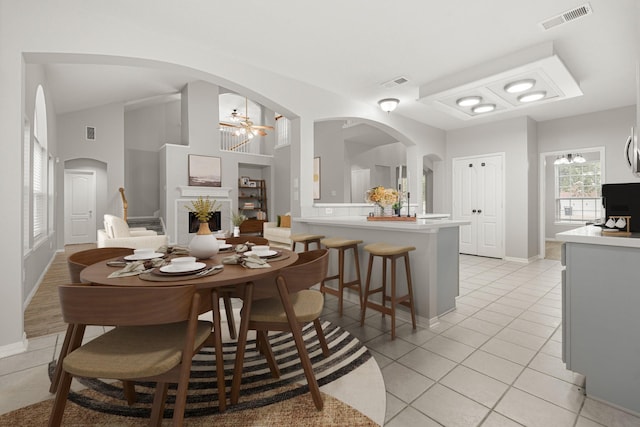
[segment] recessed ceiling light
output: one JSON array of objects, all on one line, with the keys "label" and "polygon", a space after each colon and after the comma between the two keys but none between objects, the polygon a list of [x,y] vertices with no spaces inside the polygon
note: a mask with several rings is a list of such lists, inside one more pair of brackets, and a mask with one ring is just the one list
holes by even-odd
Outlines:
[{"label": "recessed ceiling light", "polygon": [[485,113],[493,111],[496,107],[495,104],[482,104],[476,106],[472,108],[472,112],[477,113]]},{"label": "recessed ceiling light", "polygon": [[458,106],[464,107],[468,107],[473,106],[478,104],[482,101],[482,97],[478,96],[469,96],[458,99],[456,102]]},{"label": "recessed ceiling light", "polygon": [[525,103],[537,101],[544,98],[546,95],[546,91],[538,91],[536,92],[532,92],[525,94],[521,95],[517,98],[519,102]]},{"label": "recessed ceiling light", "polygon": [[524,79],[509,83],[509,84],[505,85],[504,90],[509,93],[518,93],[523,92],[532,88],[536,83],[535,79]]}]

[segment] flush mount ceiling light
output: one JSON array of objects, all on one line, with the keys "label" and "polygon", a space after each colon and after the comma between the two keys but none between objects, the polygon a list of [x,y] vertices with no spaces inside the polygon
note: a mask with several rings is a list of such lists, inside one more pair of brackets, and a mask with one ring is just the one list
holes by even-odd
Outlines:
[{"label": "flush mount ceiling light", "polygon": [[528,93],[518,96],[517,100],[523,103],[526,103],[538,101],[546,97],[546,91],[535,91],[537,92],[532,92]]},{"label": "flush mount ceiling light", "polygon": [[379,101],[378,100],[378,104],[382,110],[388,113],[396,109],[397,105],[399,104],[399,100],[395,98],[386,98]]},{"label": "flush mount ceiling light", "polygon": [[505,85],[504,90],[509,93],[519,93],[532,89],[536,82],[535,79],[524,79],[509,83]]},{"label": "flush mount ceiling light", "polygon": [[458,99],[456,102],[456,104],[462,107],[467,107],[474,106],[478,104],[482,101],[482,97],[478,96],[469,96]]},{"label": "flush mount ceiling light", "polygon": [[471,108],[472,112],[477,114],[490,112],[495,110],[496,106],[495,104],[481,104]]},{"label": "flush mount ceiling light", "polygon": [[[571,98],[583,95],[579,85],[554,50],[552,42],[547,42],[521,51],[499,57],[487,62],[428,83],[419,87],[419,101],[463,120],[469,120],[527,108],[532,106]],[[488,111],[479,106],[488,104],[494,105],[493,111]],[[471,104],[473,99],[481,99],[475,104]]]}]

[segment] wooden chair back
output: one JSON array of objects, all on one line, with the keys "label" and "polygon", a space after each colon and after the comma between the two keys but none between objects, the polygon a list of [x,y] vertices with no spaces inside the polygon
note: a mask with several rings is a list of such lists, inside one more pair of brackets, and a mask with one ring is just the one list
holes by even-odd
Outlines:
[{"label": "wooden chair back", "polygon": [[230,237],[225,239],[226,243],[234,245],[247,243],[252,243],[258,245],[269,245],[269,241],[266,238],[258,236],[242,236],[238,237]]},{"label": "wooden chair back", "polygon": [[327,248],[298,253],[299,258],[294,264],[281,270],[278,276],[277,280],[284,280],[289,293],[294,293],[304,289],[308,289],[316,284],[320,283],[327,275],[329,259],[329,252]]},{"label": "wooden chair back", "polygon": [[124,326],[133,325],[154,325],[178,322],[188,320],[192,310],[198,310],[199,297],[194,286],[140,287],[92,286],[76,285],[59,285],[59,296],[64,321],[70,324]]},{"label": "wooden chair back", "polygon": [[95,248],[77,252],[70,255],[67,260],[70,277],[72,283],[80,283],[80,272],[86,267],[95,263],[117,257],[130,255],[133,254],[133,249],[129,248],[113,247],[106,247],[104,248]]}]

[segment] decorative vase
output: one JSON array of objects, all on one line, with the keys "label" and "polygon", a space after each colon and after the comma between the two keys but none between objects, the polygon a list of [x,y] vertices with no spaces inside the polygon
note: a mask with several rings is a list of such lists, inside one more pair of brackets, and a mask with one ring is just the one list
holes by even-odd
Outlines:
[{"label": "decorative vase", "polygon": [[374,207],[374,216],[379,217],[384,216],[384,208],[383,206],[379,204],[375,204]]},{"label": "decorative vase", "polygon": [[393,216],[393,210],[392,206],[385,206],[383,210],[383,216]]},{"label": "decorative vase", "polygon": [[191,255],[199,259],[205,259],[210,258],[217,254],[219,250],[218,240],[211,232],[207,222],[201,222],[198,231],[189,244],[189,251]]},{"label": "decorative vase", "polygon": [[233,229],[233,236],[235,237],[239,237],[240,235],[240,227],[238,226],[234,226]]}]

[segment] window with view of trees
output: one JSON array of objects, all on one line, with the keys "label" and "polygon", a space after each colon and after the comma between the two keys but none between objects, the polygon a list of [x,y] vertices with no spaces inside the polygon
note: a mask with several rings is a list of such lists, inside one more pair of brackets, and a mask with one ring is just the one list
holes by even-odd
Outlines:
[{"label": "window with view of trees", "polygon": [[600,160],[591,160],[583,163],[574,163],[555,165],[556,187],[556,222],[581,223],[598,220],[602,217],[601,188],[601,169]]}]

